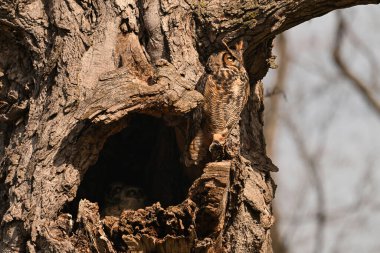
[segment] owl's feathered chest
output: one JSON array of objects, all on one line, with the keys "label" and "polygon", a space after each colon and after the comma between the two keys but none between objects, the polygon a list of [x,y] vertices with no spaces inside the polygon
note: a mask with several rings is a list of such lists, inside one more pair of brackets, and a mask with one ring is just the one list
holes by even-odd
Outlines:
[{"label": "owl's feathered chest", "polygon": [[208,123],[207,123],[211,132],[215,132],[220,131],[226,127],[231,120],[238,121],[238,119],[247,99],[249,90],[249,84],[247,75],[245,71],[235,71],[234,69],[222,68],[213,74],[210,74],[207,79],[204,91],[205,102],[203,108],[203,112]]},{"label": "owl's feathered chest", "polygon": [[248,84],[248,79],[247,75],[245,71],[243,72],[232,69],[222,68],[214,74],[209,75],[206,85],[204,93],[205,98],[207,103],[240,103],[238,98],[248,96],[246,92]]}]

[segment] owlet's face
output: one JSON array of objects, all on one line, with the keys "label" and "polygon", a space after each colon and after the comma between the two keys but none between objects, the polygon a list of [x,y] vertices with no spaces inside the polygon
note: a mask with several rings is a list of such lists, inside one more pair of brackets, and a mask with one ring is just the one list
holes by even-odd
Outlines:
[{"label": "owlet's face", "polygon": [[137,187],[127,185],[123,183],[119,182],[115,182],[110,184],[109,188],[105,196],[105,211],[106,215],[118,215],[124,210],[136,210],[140,208],[144,208],[146,203],[146,197],[142,189]]}]

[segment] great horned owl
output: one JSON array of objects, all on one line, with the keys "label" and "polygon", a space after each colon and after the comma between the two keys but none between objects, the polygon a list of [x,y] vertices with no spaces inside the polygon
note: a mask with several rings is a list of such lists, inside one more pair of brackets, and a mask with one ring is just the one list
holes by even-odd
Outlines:
[{"label": "great horned owl", "polygon": [[104,216],[119,216],[123,210],[136,210],[140,208],[144,208],[146,205],[146,197],[142,189],[137,187],[127,185],[123,183],[119,182],[115,182],[110,184],[109,188],[106,192],[104,202],[105,204],[103,214],[104,212]]},{"label": "great horned owl", "polygon": [[192,126],[194,133],[185,156],[185,162],[186,166],[197,165],[201,162],[206,160],[208,156],[216,150],[223,150],[226,141],[234,127],[238,124],[241,113],[248,99],[249,93],[249,81],[247,73],[244,67],[243,54],[243,42],[236,43],[235,50],[230,49],[225,43],[226,49],[210,56],[206,68],[206,73],[201,79],[198,85],[197,90],[203,94],[205,99],[203,106],[194,111],[193,118],[194,126]]}]

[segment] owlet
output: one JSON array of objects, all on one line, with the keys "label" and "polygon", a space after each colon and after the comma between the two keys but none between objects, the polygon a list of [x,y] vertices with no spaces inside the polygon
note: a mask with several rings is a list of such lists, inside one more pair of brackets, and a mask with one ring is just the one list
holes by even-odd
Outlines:
[{"label": "owlet", "polygon": [[144,193],[142,189],[137,187],[127,185],[123,183],[119,182],[115,182],[110,184],[109,188],[106,192],[104,202],[105,204],[103,214],[104,212],[104,216],[119,216],[123,210],[135,210],[146,207],[146,198]]}]

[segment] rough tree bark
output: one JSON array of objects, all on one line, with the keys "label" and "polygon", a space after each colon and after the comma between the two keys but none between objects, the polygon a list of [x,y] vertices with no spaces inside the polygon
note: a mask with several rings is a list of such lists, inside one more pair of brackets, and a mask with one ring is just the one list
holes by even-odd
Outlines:
[{"label": "rough tree bark", "polygon": [[[263,132],[263,85],[261,81],[269,67],[273,67],[272,40],[277,34],[298,24],[336,9],[362,4],[376,4],[378,0],[257,1],[238,1],[218,0],[202,1],[180,0],[68,0],[62,1],[22,0],[18,1],[0,0],[0,163],[0,252],[271,252],[270,228],[274,221],[271,209],[275,186],[268,171],[274,166],[266,156]],[[182,152],[184,135],[179,129],[187,122],[189,113],[202,103],[203,96],[193,89],[204,71],[204,66],[209,55],[223,48],[222,39],[231,45],[242,38],[246,42],[245,63],[250,76],[251,94],[247,105],[241,116],[240,132],[232,132],[232,142],[240,147],[241,157],[207,164],[199,178],[179,185],[186,194],[182,197],[169,198],[177,189],[166,189],[155,177],[173,184],[175,171],[184,170],[178,155]],[[149,183],[151,195],[157,194],[155,200],[166,204],[153,203],[144,209],[124,211],[120,217],[100,217],[98,204],[75,198],[82,183],[95,165],[106,141],[112,135],[125,130],[139,128],[138,121],[144,122],[142,132],[148,123],[157,126],[163,139],[152,135],[132,145],[151,150],[152,163],[145,166],[154,168],[147,172],[155,176]],[[172,153],[164,151],[169,149],[166,138],[177,141]],[[139,155],[130,147],[130,154]],[[128,145],[128,139],[118,149]],[[148,120],[139,114],[149,115]],[[168,163],[173,170],[166,170]],[[132,137],[135,132],[126,132]],[[70,224],[73,215],[74,227]]]}]

